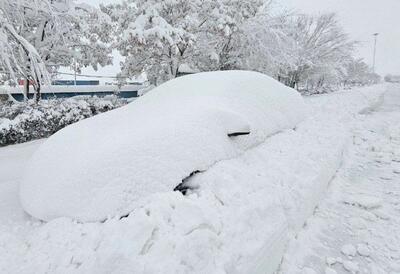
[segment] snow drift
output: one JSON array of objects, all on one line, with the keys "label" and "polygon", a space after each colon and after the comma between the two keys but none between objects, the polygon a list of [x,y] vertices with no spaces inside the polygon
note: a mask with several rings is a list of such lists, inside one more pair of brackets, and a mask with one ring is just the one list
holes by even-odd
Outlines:
[{"label": "snow drift", "polygon": [[[161,193],[170,192],[185,178],[194,171],[206,170],[221,160],[235,158],[250,148],[260,144],[269,136],[283,130],[295,127],[306,115],[306,108],[302,98],[297,92],[260,73],[240,71],[227,71],[195,74],[172,80],[156,88],[143,97],[124,107],[74,124],[60,131],[47,140],[34,155],[27,167],[26,173],[20,187],[20,197],[23,208],[34,217],[44,220],[49,220],[59,217],[69,217],[83,221],[99,221],[111,216],[122,216],[132,211],[135,207],[135,203],[153,193]],[[243,132],[251,132],[247,136],[227,137],[229,135]]]}]

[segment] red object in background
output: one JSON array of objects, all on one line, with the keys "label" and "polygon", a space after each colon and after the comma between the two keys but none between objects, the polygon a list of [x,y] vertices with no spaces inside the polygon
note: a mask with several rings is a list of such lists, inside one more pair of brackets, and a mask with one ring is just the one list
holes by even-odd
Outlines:
[{"label": "red object in background", "polygon": [[[23,79],[19,79],[18,82],[18,84],[23,86],[25,82],[25,80]],[[32,85],[33,85],[33,81],[29,81],[29,84]]]}]

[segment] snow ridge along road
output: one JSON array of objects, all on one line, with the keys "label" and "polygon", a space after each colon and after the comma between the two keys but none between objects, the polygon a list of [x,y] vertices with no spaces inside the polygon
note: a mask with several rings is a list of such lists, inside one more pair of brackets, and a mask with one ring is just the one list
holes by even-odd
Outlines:
[{"label": "snow ridge along road", "polygon": [[[312,115],[294,130],[290,129],[269,138],[262,144],[247,151],[238,158],[219,162],[207,171],[193,177],[190,184],[201,185],[200,189],[186,196],[173,192],[152,195],[136,204],[134,213],[123,219],[114,218],[102,223],[79,223],[68,218],[59,218],[47,223],[43,223],[25,216],[8,225],[0,226],[0,272],[9,273],[191,273],[271,273],[277,269],[289,242],[302,230],[305,220],[313,214],[315,207],[321,200],[329,183],[342,163],[344,153],[349,140],[349,133],[360,117],[359,112],[376,104],[384,90],[384,85],[309,98],[305,100],[312,110]],[[21,145],[0,150],[6,158],[19,153]],[[15,195],[19,179],[15,178],[12,192],[5,192],[0,195]],[[6,211],[13,210],[11,205]]]},{"label": "snow ridge along road", "polygon": [[281,267],[281,273],[324,273],[328,274],[341,273],[371,273],[376,274],[393,273],[400,273],[400,126],[400,86],[392,85],[385,94],[383,105],[371,112],[365,112],[357,117],[355,125],[352,131],[352,142],[345,163],[330,186],[327,196],[323,201],[296,240],[292,242]]}]

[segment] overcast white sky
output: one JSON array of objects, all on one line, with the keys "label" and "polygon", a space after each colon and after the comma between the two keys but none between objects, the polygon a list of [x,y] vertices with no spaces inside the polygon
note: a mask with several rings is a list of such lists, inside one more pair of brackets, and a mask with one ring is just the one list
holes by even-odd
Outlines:
[{"label": "overcast white sky", "polygon": [[364,58],[366,62],[372,65],[373,47],[373,39],[372,34],[377,32],[380,33],[378,40],[377,55],[377,72],[382,74],[393,73],[400,74],[400,0],[280,0],[279,4],[308,13],[315,13],[335,11],[339,14],[342,24],[353,39],[360,41],[362,44],[358,50],[358,55]]},{"label": "overcast white sky", "polygon": [[[380,33],[378,40],[376,69],[378,73],[384,75],[388,73],[400,74],[400,0],[275,0],[280,6],[306,13],[312,13],[316,14],[324,12],[337,12],[344,27],[353,39],[362,42],[357,53],[360,57],[364,58],[367,63],[372,65],[373,47],[373,38],[372,34],[377,32]],[[118,0],[82,0],[80,1],[93,4],[117,2]],[[114,69],[108,68],[99,72],[109,75]]]}]

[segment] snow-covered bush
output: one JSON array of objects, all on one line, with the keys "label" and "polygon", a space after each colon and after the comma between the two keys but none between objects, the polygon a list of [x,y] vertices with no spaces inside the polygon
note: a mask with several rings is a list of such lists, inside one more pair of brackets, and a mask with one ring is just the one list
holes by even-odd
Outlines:
[{"label": "snow-covered bush", "polygon": [[111,110],[121,106],[125,105],[128,101],[112,96],[101,99],[97,97],[84,97],[78,98],[43,100],[37,104],[32,101],[25,103],[0,103],[0,146],[24,142],[36,139],[48,137],[66,126],[97,114]]},{"label": "snow-covered bush", "polygon": [[[36,152],[27,167],[26,173],[20,187],[21,203],[25,210],[34,217],[44,220],[49,220],[59,217],[70,217],[84,221],[97,221],[104,220],[111,216],[122,216],[128,214],[135,209],[139,201],[154,193],[172,192],[176,186],[196,171],[205,171],[221,160],[235,158],[249,149],[262,143],[271,135],[288,128],[293,128],[306,117],[306,108],[302,98],[297,92],[260,73],[243,71],[225,71],[202,73],[186,76],[169,81],[151,91],[125,107],[76,123],[58,132],[47,140]],[[231,137],[240,133],[249,135]],[[42,167],[46,167],[46,172],[42,172]]]}]

